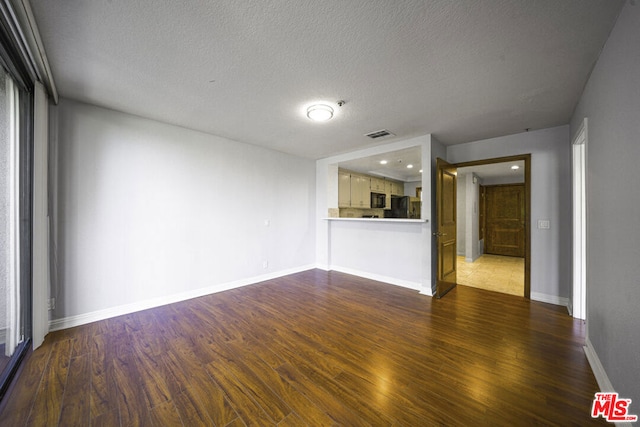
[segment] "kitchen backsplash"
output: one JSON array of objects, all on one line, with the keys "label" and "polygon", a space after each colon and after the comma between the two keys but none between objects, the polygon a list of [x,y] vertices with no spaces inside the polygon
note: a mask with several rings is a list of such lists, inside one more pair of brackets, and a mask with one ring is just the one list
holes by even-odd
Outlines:
[{"label": "kitchen backsplash", "polygon": [[364,216],[376,216],[380,218],[384,217],[384,209],[369,209],[347,208],[339,208],[339,217],[344,218],[361,218]]}]

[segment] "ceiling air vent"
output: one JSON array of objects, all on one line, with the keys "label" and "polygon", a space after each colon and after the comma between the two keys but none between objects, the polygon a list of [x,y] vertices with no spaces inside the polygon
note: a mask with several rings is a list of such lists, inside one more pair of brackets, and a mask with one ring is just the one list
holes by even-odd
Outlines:
[{"label": "ceiling air vent", "polygon": [[375,131],[364,135],[372,139],[377,139],[394,136],[396,135],[386,129],[382,129],[384,130]]}]

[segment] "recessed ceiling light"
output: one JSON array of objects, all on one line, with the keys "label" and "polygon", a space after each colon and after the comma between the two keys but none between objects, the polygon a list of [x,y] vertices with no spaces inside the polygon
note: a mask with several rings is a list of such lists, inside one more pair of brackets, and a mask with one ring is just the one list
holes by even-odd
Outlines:
[{"label": "recessed ceiling light", "polygon": [[408,164],[406,167],[409,169],[412,169],[413,167],[413,165],[412,164]]},{"label": "recessed ceiling light", "polygon": [[423,170],[421,169],[420,168],[419,173],[423,173]]},{"label": "recessed ceiling light", "polygon": [[514,171],[519,169],[520,167],[518,165],[515,165],[511,166],[511,169],[514,170]]},{"label": "recessed ceiling light", "polygon": [[324,104],[316,104],[307,108],[307,117],[312,120],[317,121],[326,121],[332,118],[334,112],[333,108],[328,105]]},{"label": "recessed ceiling light", "polygon": [[382,165],[384,165],[388,163],[388,161],[386,160],[381,160],[379,163]]}]

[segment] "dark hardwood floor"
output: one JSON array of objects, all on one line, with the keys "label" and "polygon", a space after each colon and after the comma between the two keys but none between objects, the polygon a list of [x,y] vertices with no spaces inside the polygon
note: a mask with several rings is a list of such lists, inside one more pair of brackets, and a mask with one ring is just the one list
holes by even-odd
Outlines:
[{"label": "dark hardwood floor", "polygon": [[583,351],[584,325],[568,316],[564,308],[497,293],[459,286],[439,301],[407,289],[333,272],[312,270],[287,277],[48,334],[44,345],[31,354],[0,416],[1,426],[165,426],[322,425],[429,426],[607,425],[602,419],[590,419],[590,407],[597,385]]}]

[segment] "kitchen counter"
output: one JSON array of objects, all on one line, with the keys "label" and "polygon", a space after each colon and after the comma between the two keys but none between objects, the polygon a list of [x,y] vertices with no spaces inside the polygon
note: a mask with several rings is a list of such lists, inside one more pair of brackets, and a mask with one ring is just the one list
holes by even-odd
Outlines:
[{"label": "kitchen counter", "polygon": [[323,220],[334,221],[344,221],[367,222],[380,222],[403,223],[424,223],[430,221],[427,219],[419,219],[397,218],[357,218],[335,217],[328,217]]}]

